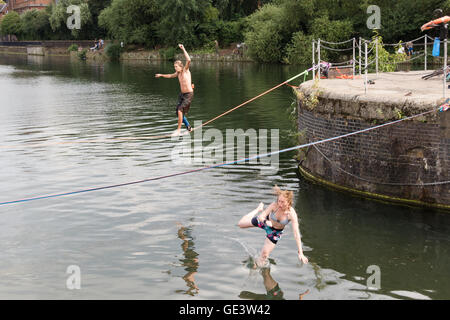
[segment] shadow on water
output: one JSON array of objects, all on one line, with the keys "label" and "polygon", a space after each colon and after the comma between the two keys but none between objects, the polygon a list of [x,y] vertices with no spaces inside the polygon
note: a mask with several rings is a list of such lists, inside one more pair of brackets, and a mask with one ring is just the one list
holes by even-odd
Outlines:
[{"label": "shadow on water", "polygon": [[[239,294],[239,298],[243,299],[256,300],[285,300],[284,293],[280,287],[278,282],[272,277],[270,267],[265,267],[257,270],[262,277],[265,290],[266,288],[266,293],[257,293],[245,290]],[[299,294],[299,300],[303,300],[303,297],[309,293],[309,289]],[[244,262],[248,265],[254,265],[254,259],[250,258]]]},{"label": "shadow on water", "polygon": [[267,290],[266,294],[255,293],[248,291],[243,291],[239,294],[239,298],[243,299],[258,300],[284,300],[284,294],[279,285],[273,278],[270,273],[270,268],[263,268],[259,271],[263,279],[265,289]]},{"label": "shadow on water", "polygon": [[183,226],[183,225],[179,223],[177,224],[178,230],[178,237],[182,242],[181,247],[183,252],[184,258],[179,260],[187,273],[181,278],[186,282],[187,290],[176,290],[176,293],[181,293],[189,295],[194,296],[199,293],[199,289],[195,282],[195,276],[198,270],[199,264],[198,254],[195,251],[194,239],[191,234],[192,232],[191,228]]}]

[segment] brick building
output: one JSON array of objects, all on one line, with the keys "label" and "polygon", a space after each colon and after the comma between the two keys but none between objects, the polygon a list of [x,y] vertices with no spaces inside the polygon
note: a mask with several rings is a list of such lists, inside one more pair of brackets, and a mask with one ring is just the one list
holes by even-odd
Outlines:
[{"label": "brick building", "polygon": [[13,10],[19,13],[20,14],[27,10],[36,9],[43,9],[51,4],[54,0],[8,0],[8,10]]}]

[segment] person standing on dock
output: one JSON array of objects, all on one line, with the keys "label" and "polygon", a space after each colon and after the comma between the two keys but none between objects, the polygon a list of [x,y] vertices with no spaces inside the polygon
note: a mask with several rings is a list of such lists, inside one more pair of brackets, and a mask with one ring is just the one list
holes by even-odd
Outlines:
[{"label": "person standing on dock", "polygon": [[194,86],[191,81],[191,73],[189,69],[190,64],[191,60],[189,55],[182,44],[178,44],[179,48],[183,51],[186,61],[185,65],[183,65],[182,61],[178,60],[174,62],[175,73],[171,74],[155,74],[156,79],[160,77],[167,78],[174,78],[178,77],[181,93],[179,94],[179,98],[178,103],[176,107],[176,114],[178,118],[178,126],[176,131],[172,134],[173,136],[180,135],[181,127],[182,123],[184,123],[188,131],[192,131],[192,128],[187,120],[186,115],[188,113],[193,97],[194,93],[193,92]]}]

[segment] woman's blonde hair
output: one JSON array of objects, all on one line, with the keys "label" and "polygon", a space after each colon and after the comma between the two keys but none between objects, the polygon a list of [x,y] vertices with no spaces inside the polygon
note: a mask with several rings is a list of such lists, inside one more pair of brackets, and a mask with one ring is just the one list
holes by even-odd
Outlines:
[{"label": "woman's blonde hair", "polygon": [[276,184],[275,187],[273,189],[274,193],[278,196],[276,197],[283,196],[288,202],[289,206],[292,206],[293,200],[293,191],[285,190],[281,190]]}]

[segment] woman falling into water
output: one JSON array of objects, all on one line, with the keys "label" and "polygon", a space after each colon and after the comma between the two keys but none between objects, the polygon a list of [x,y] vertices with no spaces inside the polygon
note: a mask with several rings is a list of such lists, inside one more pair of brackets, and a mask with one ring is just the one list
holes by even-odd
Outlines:
[{"label": "woman falling into water", "polygon": [[276,244],[280,238],[286,225],[291,221],[294,234],[298,249],[298,257],[301,262],[308,263],[308,259],[303,253],[298,221],[297,214],[292,206],[293,196],[293,191],[281,190],[279,187],[275,186],[274,191],[277,196],[277,201],[272,203],[264,210],[264,204],[260,203],[256,209],[242,217],[238,224],[240,228],[258,227],[266,231],[266,238],[260,255],[256,261],[256,265],[260,267],[264,266],[270,254],[274,249]]}]

